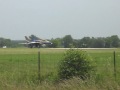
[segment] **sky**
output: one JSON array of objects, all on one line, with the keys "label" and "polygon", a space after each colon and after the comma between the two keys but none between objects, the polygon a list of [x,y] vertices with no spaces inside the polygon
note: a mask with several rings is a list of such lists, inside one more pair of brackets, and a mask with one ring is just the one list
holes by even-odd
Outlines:
[{"label": "sky", "polygon": [[23,40],[25,35],[26,36],[31,36],[29,35],[33,34],[41,38],[47,39],[64,37],[66,35],[70,35],[75,39],[79,39],[85,37],[107,37],[112,35],[116,35],[120,36],[120,0],[0,0],[0,37],[8,38],[14,40]]}]

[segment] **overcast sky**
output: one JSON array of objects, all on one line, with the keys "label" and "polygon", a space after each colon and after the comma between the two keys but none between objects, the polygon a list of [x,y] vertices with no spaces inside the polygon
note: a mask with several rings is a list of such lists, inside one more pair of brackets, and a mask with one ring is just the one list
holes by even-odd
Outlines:
[{"label": "overcast sky", "polygon": [[48,39],[60,37],[60,38],[66,35],[72,35],[73,38],[78,39],[88,36],[91,37],[105,37],[113,35],[117,35],[120,36],[120,0],[0,0],[0,37],[2,37],[16,40],[19,39],[24,39],[25,35],[29,36],[29,35],[33,34],[39,37]]}]

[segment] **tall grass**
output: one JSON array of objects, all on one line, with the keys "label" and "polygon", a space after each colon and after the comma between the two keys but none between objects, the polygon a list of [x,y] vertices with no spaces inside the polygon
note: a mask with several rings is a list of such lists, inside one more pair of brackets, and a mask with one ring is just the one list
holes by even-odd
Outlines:
[{"label": "tall grass", "polygon": [[55,81],[57,77],[57,71],[59,62],[61,59],[65,51],[66,50],[52,49],[40,49],[41,57],[41,83],[39,83],[38,76],[38,53],[39,49],[20,48],[10,49],[0,49],[0,90],[48,90],[46,89],[55,90],[67,90],[65,89],[72,90],[102,90],[120,90],[120,85],[119,87],[120,81],[120,51],[119,49],[115,49],[116,50],[117,76],[115,81],[114,75],[113,62],[113,53],[114,49],[109,50],[85,50],[90,56],[93,60],[93,64],[94,62],[96,65],[96,71],[92,78],[89,80],[83,81],[78,78],[75,78],[57,83]]},{"label": "tall grass", "polygon": [[25,83],[23,83],[19,85],[13,84],[9,84],[5,82],[4,84],[4,82],[0,82],[0,87],[1,85],[0,89],[3,90],[120,90],[120,86],[115,80],[107,78],[103,80],[105,81],[98,83],[97,83],[93,80],[95,79],[89,79],[84,81],[79,78],[73,78],[68,80],[62,81],[60,82],[55,84],[47,82],[44,81],[38,84],[32,83],[29,84],[29,85]]}]

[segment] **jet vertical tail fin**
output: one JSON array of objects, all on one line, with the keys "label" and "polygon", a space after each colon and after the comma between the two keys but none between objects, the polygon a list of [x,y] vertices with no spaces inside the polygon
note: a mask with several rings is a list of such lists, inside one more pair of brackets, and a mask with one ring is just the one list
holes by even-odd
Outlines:
[{"label": "jet vertical tail fin", "polygon": [[25,37],[26,41],[30,42],[31,41],[26,35]]}]

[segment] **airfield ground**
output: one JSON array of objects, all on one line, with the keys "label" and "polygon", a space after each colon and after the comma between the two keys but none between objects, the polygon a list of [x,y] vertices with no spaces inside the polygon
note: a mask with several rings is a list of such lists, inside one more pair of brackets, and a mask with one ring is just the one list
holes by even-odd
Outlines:
[{"label": "airfield ground", "polygon": [[[57,86],[55,85],[53,83],[57,76],[57,71],[59,63],[59,62],[62,58],[66,50],[68,50],[69,49],[59,48],[55,48],[57,49],[51,48],[39,48],[41,49],[33,48],[34,49],[28,48],[1,48],[0,51],[0,90],[34,90],[44,90],[48,89],[52,90],[56,90],[57,87],[59,87],[59,89],[57,90],[64,90],[68,89],[73,90],[77,90],[72,88],[81,88],[81,90],[90,90],[91,87],[91,90],[120,90],[120,49],[116,48],[100,48],[102,49],[94,48],[79,48],[80,50],[84,50],[92,59],[94,64],[96,64],[96,73],[97,74],[93,75],[92,81],[87,81],[89,85],[88,84],[87,88],[84,82],[76,78],[63,82],[66,84],[61,83],[58,85]],[[41,65],[41,70],[40,72],[42,80],[42,84],[38,84],[38,51],[40,51]],[[114,50],[116,53],[116,78],[115,80],[114,74],[113,55]],[[113,88],[114,89],[109,89],[109,88]],[[101,85],[104,84],[106,85]],[[52,85],[51,83],[52,81]]]}]

